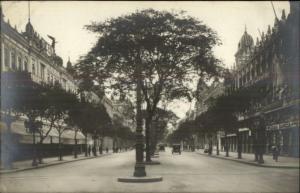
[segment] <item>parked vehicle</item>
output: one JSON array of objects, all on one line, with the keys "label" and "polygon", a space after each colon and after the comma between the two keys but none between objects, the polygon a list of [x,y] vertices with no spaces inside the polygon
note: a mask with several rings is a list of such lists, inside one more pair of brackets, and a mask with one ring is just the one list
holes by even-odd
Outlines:
[{"label": "parked vehicle", "polygon": [[206,144],[204,147],[204,153],[209,153],[209,146]]},{"label": "parked vehicle", "polygon": [[159,151],[165,151],[165,146],[162,144],[160,144],[159,147]]},{"label": "parked vehicle", "polygon": [[179,144],[173,144],[172,153],[173,155],[173,153],[177,153],[181,154],[181,145]]}]

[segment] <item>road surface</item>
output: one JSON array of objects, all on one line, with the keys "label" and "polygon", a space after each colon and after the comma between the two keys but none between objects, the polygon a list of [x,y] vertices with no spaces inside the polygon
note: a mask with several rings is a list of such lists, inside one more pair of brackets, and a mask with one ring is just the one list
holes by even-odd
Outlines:
[{"label": "road surface", "polygon": [[220,192],[236,192],[240,193],[247,192],[271,192],[269,193],[299,192],[299,169],[278,169],[258,167],[221,159],[212,158],[191,152],[184,152],[180,155],[172,155],[169,148],[166,152],[161,152],[158,159],[162,165],[147,166],[146,171],[148,175],[159,175],[163,177],[163,182],[147,183],[124,183],[116,181],[118,177],[128,176],[133,174],[135,151],[115,154],[98,158],[80,161],[42,168],[15,173],[0,175],[0,192],[115,192],[162,192]]}]

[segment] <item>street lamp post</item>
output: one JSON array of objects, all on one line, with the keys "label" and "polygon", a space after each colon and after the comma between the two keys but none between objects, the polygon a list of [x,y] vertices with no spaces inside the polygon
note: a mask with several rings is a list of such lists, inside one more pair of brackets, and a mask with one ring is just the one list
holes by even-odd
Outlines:
[{"label": "street lamp post", "polygon": [[146,176],[145,166],[143,163],[143,150],[144,146],[143,142],[142,125],[141,105],[142,96],[141,95],[141,71],[140,66],[138,63],[136,66],[137,85],[136,90],[136,106],[137,110],[136,117],[136,160],[134,174],[135,177],[142,177]]}]

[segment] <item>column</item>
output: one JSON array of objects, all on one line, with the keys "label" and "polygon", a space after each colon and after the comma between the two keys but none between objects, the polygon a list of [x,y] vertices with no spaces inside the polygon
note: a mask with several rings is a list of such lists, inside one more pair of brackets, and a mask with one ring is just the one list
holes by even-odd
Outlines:
[{"label": "column", "polygon": [[5,44],[1,43],[1,70],[2,72],[4,68],[5,70],[5,67],[4,60],[5,62],[4,57],[5,57],[4,52],[4,45]]}]

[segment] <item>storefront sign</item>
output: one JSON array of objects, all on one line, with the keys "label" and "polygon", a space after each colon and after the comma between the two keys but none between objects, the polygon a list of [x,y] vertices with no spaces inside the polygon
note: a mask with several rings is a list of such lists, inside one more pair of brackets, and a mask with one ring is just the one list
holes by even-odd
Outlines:
[{"label": "storefront sign", "polygon": [[289,122],[277,124],[272,125],[268,126],[267,125],[267,130],[272,130],[287,129],[292,127],[296,127],[299,126],[299,121],[294,121],[296,122]]}]

